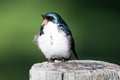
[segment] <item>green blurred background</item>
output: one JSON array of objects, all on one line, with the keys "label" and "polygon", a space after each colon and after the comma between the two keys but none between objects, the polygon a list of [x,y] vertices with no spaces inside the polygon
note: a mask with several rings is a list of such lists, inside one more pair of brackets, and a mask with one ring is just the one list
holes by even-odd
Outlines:
[{"label": "green blurred background", "polygon": [[[16,1],[8,0],[0,0],[0,80],[28,80],[29,78],[29,70],[34,63],[42,62],[46,60],[37,47],[37,46],[32,43],[35,34],[39,32],[40,24],[42,23],[42,19],[41,14],[43,14],[47,12],[56,12],[60,14],[69,26],[73,34],[76,44],[76,50],[81,60],[85,59],[88,60],[88,59],[95,60],[101,60],[118,64],[120,64],[120,5],[120,1],[118,0],[109,1],[107,0],[54,0],[14,0]],[[72,54],[72,59],[74,59],[74,57]]]}]

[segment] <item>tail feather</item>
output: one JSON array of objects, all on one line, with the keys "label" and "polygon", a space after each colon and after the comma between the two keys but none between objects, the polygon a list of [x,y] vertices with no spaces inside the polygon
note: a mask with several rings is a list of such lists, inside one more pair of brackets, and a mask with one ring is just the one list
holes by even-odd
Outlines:
[{"label": "tail feather", "polygon": [[79,59],[79,58],[75,50],[75,45],[74,40],[71,34],[71,48],[74,54],[74,56],[75,56],[78,61]]},{"label": "tail feather", "polygon": [[79,58],[75,50],[76,49],[72,49],[73,52],[75,57],[76,57],[77,60],[79,60]]}]

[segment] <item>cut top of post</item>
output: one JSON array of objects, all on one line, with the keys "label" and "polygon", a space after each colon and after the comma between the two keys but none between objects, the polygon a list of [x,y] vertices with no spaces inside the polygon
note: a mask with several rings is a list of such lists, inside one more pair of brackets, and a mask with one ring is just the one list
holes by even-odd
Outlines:
[{"label": "cut top of post", "polygon": [[120,66],[119,66],[115,64],[110,63],[102,61],[88,60],[73,60],[63,63],[59,61],[55,61],[54,63],[42,62],[44,63],[38,63],[34,64],[30,70],[30,80],[119,80],[120,74]]},{"label": "cut top of post", "polygon": [[55,70],[64,72],[69,71],[69,72],[74,71],[78,72],[86,70],[91,72],[92,71],[100,70],[103,69],[101,70],[106,69],[111,69],[112,71],[112,69],[117,71],[120,70],[120,66],[119,66],[115,64],[110,63],[101,61],[86,60],[73,60],[71,61],[70,61],[63,63],[59,61],[55,61],[54,63],[42,62],[44,63],[37,63],[33,65],[34,67],[35,68],[39,70],[41,69],[44,70]]}]

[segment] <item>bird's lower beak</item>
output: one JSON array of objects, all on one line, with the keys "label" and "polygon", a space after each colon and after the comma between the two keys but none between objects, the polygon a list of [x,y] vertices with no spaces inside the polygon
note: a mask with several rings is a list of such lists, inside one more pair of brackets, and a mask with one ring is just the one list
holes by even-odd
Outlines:
[{"label": "bird's lower beak", "polygon": [[43,25],[45,26],[48,22],[49,21],[45,18],[44,17],[42,24]]}]

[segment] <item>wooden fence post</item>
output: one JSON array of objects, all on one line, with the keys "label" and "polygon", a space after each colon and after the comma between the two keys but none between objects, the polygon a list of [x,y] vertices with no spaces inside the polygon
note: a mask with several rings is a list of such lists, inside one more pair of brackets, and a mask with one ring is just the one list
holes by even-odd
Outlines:
[{"label": "wooden fence post", "polygon": [[120,66],[119,66],[115,64],[110,63],[101,61],[87,60],[73,60],[63,63],[59,61],[55,61],[54,63],[42,62],[44,63],[37,63],[32,66],[30,70],[29,75],[30,75],[29,80],[120,80]]}]

